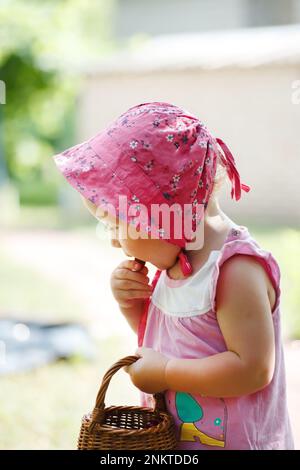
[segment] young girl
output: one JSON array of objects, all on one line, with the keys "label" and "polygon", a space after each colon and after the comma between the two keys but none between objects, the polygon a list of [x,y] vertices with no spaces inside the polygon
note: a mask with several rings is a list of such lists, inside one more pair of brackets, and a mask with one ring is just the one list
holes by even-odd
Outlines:
[{"label": "young girl", "polygon": [[[126,369],[134,385],[140,389],[142,406],[153,407],[155,393],[163,391],[167,408],[175,421],[179,449],[223,450],[228,449],[294,449],[294,444],[287,407],[284,354],[281,336],[280,289],[280,270],[272,254],[259,246],[246,227],[236,224],[221,210],[217,198],[217,191],[224,169],[232,185],[231,197],[239,200],[242,190],[249,192],[249,187],[241,183],[233,156],[222,140],[214,138],[204,124],[188,111],[166,102],[150,102],[133,106],[94,137],[55,156],[55,163],[73,187],[81,193],[88,208],[97,218],[104,219],[115,232],[111,244],[123,249],[126,255],[137,258],[122,262],[113,272],[111,278],[112,292],[128,322],[138,336],[137,361]],[[179,220],[173,217],[170,231],[160,216],[149,214],[156,204],[169,208],[175,203],[181,223],[186,215],[183,209],[188,206],[187,219],[192,224],[192,232],[174,235]],[[151,262],[157,269],[151,285],[143,262]],[[120,209],[120,194],[126,198],[125,204]],[[145,208],[148,216],[140,217]],[[192,245],[196,238],[198,246]]]}]

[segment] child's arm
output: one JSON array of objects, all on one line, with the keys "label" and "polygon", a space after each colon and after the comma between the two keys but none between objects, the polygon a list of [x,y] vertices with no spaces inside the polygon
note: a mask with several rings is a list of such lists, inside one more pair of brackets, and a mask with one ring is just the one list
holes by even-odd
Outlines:
[{"label": "child's arm", "polygon": [[224,352],[200,359],[169,359],[165,369],[166,388],[189,393],[199,393],[205,396],[220,397],[231,397],[254,393],[269,384],[273,376],[275,361],[274,333],[269,295],[270,282],[262,266],[251,257],[244,255],[235,255],[225,262],[221,268],[218,283],[216,299],[217,306],[216,308],[218,321],[228,350]]}]

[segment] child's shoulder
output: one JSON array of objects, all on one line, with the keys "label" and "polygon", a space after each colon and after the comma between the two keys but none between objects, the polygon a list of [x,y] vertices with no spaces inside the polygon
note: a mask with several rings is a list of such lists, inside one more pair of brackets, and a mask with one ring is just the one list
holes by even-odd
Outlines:
[{"label": "child's shoulder", "polygon": [[[225,261],[221,267],[218,282],[219,285],[226,286],[234,291],[234,293],[242,296],[247,292],[252,291],[253,296],[259,296],[263,297],[267,293],[272,311],[276,302],[276,291],[270,278],[262,264],[257,257],[238,253],[236,253]],[[217,286],[217,291],[216,295],[218,295],[219,291]]]},{"label": "child's shoulder", "polygon": [[278,304],[280,293],[280,270],[277,262],[273,255],[267,250],[261,247],[245,226],[240,226],[240,230],[233,231],[232,236],[223,247],[217,260],[213,277],[212,290],[212,294],[215,301],[217,296],[224,287],[234,295],[252,292],[253,295],[268,295],[269,300],[272,312]]}]

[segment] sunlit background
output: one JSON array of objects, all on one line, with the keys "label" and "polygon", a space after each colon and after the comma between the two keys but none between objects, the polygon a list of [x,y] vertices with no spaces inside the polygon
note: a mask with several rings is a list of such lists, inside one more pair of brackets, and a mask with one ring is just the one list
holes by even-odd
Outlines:
[{"label": "sunlit background", "polygon": [[[300,448],[299,364],[300,358],[300,154],[300,0],[88,0],[23,0],[0,0],[0,321],[0,449],[75,449],[82,415],[91,410],[104,373],[117,360],[134,352],[137,345],[136,337],[119,311],[110,290],[110,273],[125,258],[120,250],[111,247],[108,235],[84,208],[78,195],[63,179],[55,167],[51,155],[90,137],[131,106],[140,102],[167,101],[181,106],[198,115],[217,137],[221,137],[233,151],[243,181],[253,189],[237,203],[230,200],[230,187],[222,188],[221,207],[237,224],[246,225],[262,246],[273,253],[281,267],[282,321],[285,346],[289,408],[297,447]],[[113,378],[107,393],[106,404],[139,404],[139,394],[123,370]],[[5,362],[8,336],[16,347],[9,364]]]}]

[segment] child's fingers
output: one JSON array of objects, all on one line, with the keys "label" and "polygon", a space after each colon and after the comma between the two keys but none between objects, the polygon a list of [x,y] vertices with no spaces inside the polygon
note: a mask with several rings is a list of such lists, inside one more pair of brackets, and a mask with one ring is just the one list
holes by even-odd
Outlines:
[{"label": "child's fingers", "polygon": [[151,292],[149,292],[141,290],[120,290],[118,294],[118,299],[119,301],[126,300],[142,298],[149,298],[151,294]]},{"label": "child's fingers", "polygon": [[133,270],[136,271],[141,271],[145,264],[145,261],[141,260],[142,259],[135,258],[135,262],[133,266]]},{"label": "child's fingers", "polygon": [[113,279],[112,282],[112,286],[114,290],[131,290],[129,291],[136,290],[140,290],[148,292],[152,292],[153,288],[149,285],[146,284],[124,279]]},{"label": "child's fingers", "polygon": [[141,269],[142,264],[138,263],[139,269],[136,269],[135,266],[137,262],[134,260],[125,260],[119,264],[118,268],[124,268],[128,269],[132,271],[136,271],[147,274],[148,272],[148,268],[145,266]]},{"label": "child's fingers", "polygon": [[118,268],[120,269],[116,269],[113,277],[116,279],[127,280],[129,280],[142,283],[143,284],[148,284],[150,281],[149,277],[142,273],[138,272],[133,272],[127,269],[123,268]]},{"label": "child's fingers", "polygon": [[144,265],[140,271],[133,271],[133,267],[136,262],[135,260],[124,260],[113,272],[111,276],[111,286],[113,294],[119,304],[128,307],[132,305],[131,301],[138,299],[145,299],[149,298],[153,291],[153,287],[150,285],[150,281],[147,275],[148,271],[147,267]]}]

